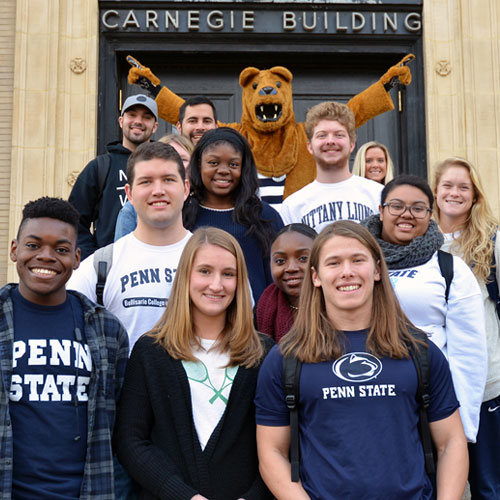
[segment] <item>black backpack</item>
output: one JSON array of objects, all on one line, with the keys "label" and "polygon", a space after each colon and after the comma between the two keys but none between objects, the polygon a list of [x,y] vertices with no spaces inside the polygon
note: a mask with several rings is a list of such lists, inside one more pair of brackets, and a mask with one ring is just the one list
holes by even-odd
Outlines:
[{"label": "black backpack", "polygon": [[[419,430],[423,447],[426,471],[430,477],[435,476],[436,462],[427,415],[427,409],[429,405],[429,375],[430,365],[428,349],[417,343],[416,347],[410,345],[410,354],[416,368],[418,379],[418,385],[416,397],[419,404]],[[290,412],[290,427],[291,431],[290,454],[292,481],[299,482],[299,472],[300,454],[298,432],[298,410],[297,405],[299,398],[299,386],[301,362],[295,358],[283,358],[283,382],[287,406]],[[450,287],[454,276],[453,257],[450,253],[438,249],[437,255],[439,267],[446,284],[445,295],[446,302],[448,302]],[[493,300],[495,300],[500,318],[500,300],[494,271],[493,267],[492,271],[496,293],[496,299],[490,294]],[[411,329],[410,333],[417,339],[427,341],[427,336],[423,331]],[[495,264],[495,258],[493,254],[492,266]]]},{"label": "black backpack", "polygon": [[[432,479],[436,470],[436,463],[427,414],[430,398],[429,391],[430,369],[429,347],[418,344],[414,346],[410,344],[410,354],[417,372],[418,382],[416,397],[419,404],[419,432],[421,437],[424,454],[426,472]],[[283,357],[283,383],[286,403],[290,413],[290,448],[291,478],[294,483],[299,481],[300,450],[299,441],[298,407],[300,374],[302,362],[294,357]],[[410,332],[415,339],[427,341],[427,335],[419,330],[411,329]]]},{"label": "black backpack", "polygon": [[[489,296],[495,303],[498,317],[500,318],[500,300],[498,284],[496,277],[496,261],[495,254],[493,249],[490,271],[490,274],[486,283],[486,286]],[[493,243],[493,247],[495,247],[496,239],[496,231],[492,238]]]}]

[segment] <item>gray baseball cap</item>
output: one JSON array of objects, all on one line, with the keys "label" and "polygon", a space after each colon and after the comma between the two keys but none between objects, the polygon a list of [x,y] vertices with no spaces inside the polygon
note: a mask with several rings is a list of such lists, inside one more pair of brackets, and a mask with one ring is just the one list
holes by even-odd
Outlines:
[{"label": "gray baseball cap", "polygon": [[126,100],[122,108],[121,115],[122,115],[131,107],[135,105],[140,105],[144,106],[149,109],[158,122],[158,110],[157,105],[155,101],[149,97],[143,94],[139,94],[137,95],[129,96]]}]

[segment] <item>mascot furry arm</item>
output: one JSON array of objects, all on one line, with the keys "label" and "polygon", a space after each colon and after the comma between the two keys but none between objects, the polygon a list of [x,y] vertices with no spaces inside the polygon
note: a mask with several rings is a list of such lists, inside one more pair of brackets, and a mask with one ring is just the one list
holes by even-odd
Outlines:
[{"label": "mascot furry arm", "polygon": [[[240,73],[239,82],[243,90],[242,101],[242,117],[240,123],[218,124],[234,128],[247,138],[252,148],[258,171],[265,176],[278,178],[286,174],[284,198],[315,179],[316,173],[315,162],[308,151],[304,123],[296,123],[293,109],[292,74],[287,68],[277,66],[267,70],[259,70],[253,67],[247,67]],[[396,65],[392,66],[378,81],[359,94],[353,97],[348,103],[356,118],[356,127],[360,126],[373,117],[395,108],[388,91],[398,80],[406,86],[411,82],[411,73],[406,64],[415,57],[410,53]],[[143,66],[131,56],[126,58],[133,67],[129,70],[128,80],[130,84],[139,84],[155,96],[161,118],[173,124],[178,123],[178,111],[184,100],[166,87],[160,87],[160,81],[148,68]]]}]

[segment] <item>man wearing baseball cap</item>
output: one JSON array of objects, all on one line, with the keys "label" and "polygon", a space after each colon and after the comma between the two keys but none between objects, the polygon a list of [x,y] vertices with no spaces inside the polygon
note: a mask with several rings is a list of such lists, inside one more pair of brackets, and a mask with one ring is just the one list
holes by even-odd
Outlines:
[{"label": "man wearing baseball cap", "polygon": [[114,232],[117,215],[127,198],[125,193],[126,175],[126,166],[129,155],[141,144],[148,142],[158,126],[158,111],[156,101],[142,94],[127,97],[123,106],[118,121],[123,135],[122,140],[109,143],[106,147],[107,153],[91,160],[80,174],[69,196],[69,200],[80,213],[78,237],[78,245],[81,249],[82,259],[91,254],[99,248],[105,246],[114,241]]}]

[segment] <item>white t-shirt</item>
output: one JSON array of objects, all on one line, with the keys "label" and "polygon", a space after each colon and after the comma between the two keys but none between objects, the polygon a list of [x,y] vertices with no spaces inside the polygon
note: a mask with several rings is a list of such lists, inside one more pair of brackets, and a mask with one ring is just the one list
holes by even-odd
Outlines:
[{"label": "white t-shirt", "polygon": [[[107,277],[103,297],[104,306],[122,322],[128,333],[131,350],[137,339],[156,324],[163,313],[170,294],[177,267],[183,250],[192,233],[187,232],[186,236],[177,243],[166,246],[155,246],[144,243],[137,239],[132,232],[113,244],[113,259],[111,268]],[[81,292],[91,300],[96,301],[96,286],[97,278],[92,255],[84,260],[68,282],[67,288]]]},{"label": "white t-shirt", "polygon": [[460,404],[460,412],[466,436],[469,441],[475,442],[479,421],[479,413],[485,387],[487,367],[487,357],[483,302],[478,284],[472,272],[463,260],[455,256],[453,258],[454,273],[449,292],[448,303],[445,298],[446,282],[440,270],[436,252],[428,262],[411,268],[389,270],[389,276],[403,311],[414,325],[429,334],[431,340],[438,346],[448,359],[456,394]]},{"label": "white t-shirt", "polygon": [[326,226],[338,220],[352,220],[358,222],[377,212],[380,204],[380,196],[384,186],[379,183],[358,176],[352,175],[349,179],[336,183],[321,183],[316,180],[286,198],[281,207],[280,214],[285,225],[292,223],[304,223],[315,229],[318,233]]},{"label": "white t-shirt", "polygon": [[200,339],[202,348],[193,349],[194,356],[198,358],[199,362],[181,361],[187,375],[190,387],[193,416],[194,423],[202,450],[204,449],[225,411],[232,386],[238,367],[225,367],[229,361],[229,356],[227,352],[222,353],[216,349],[210,350],[216,341],[214,340]]}]

